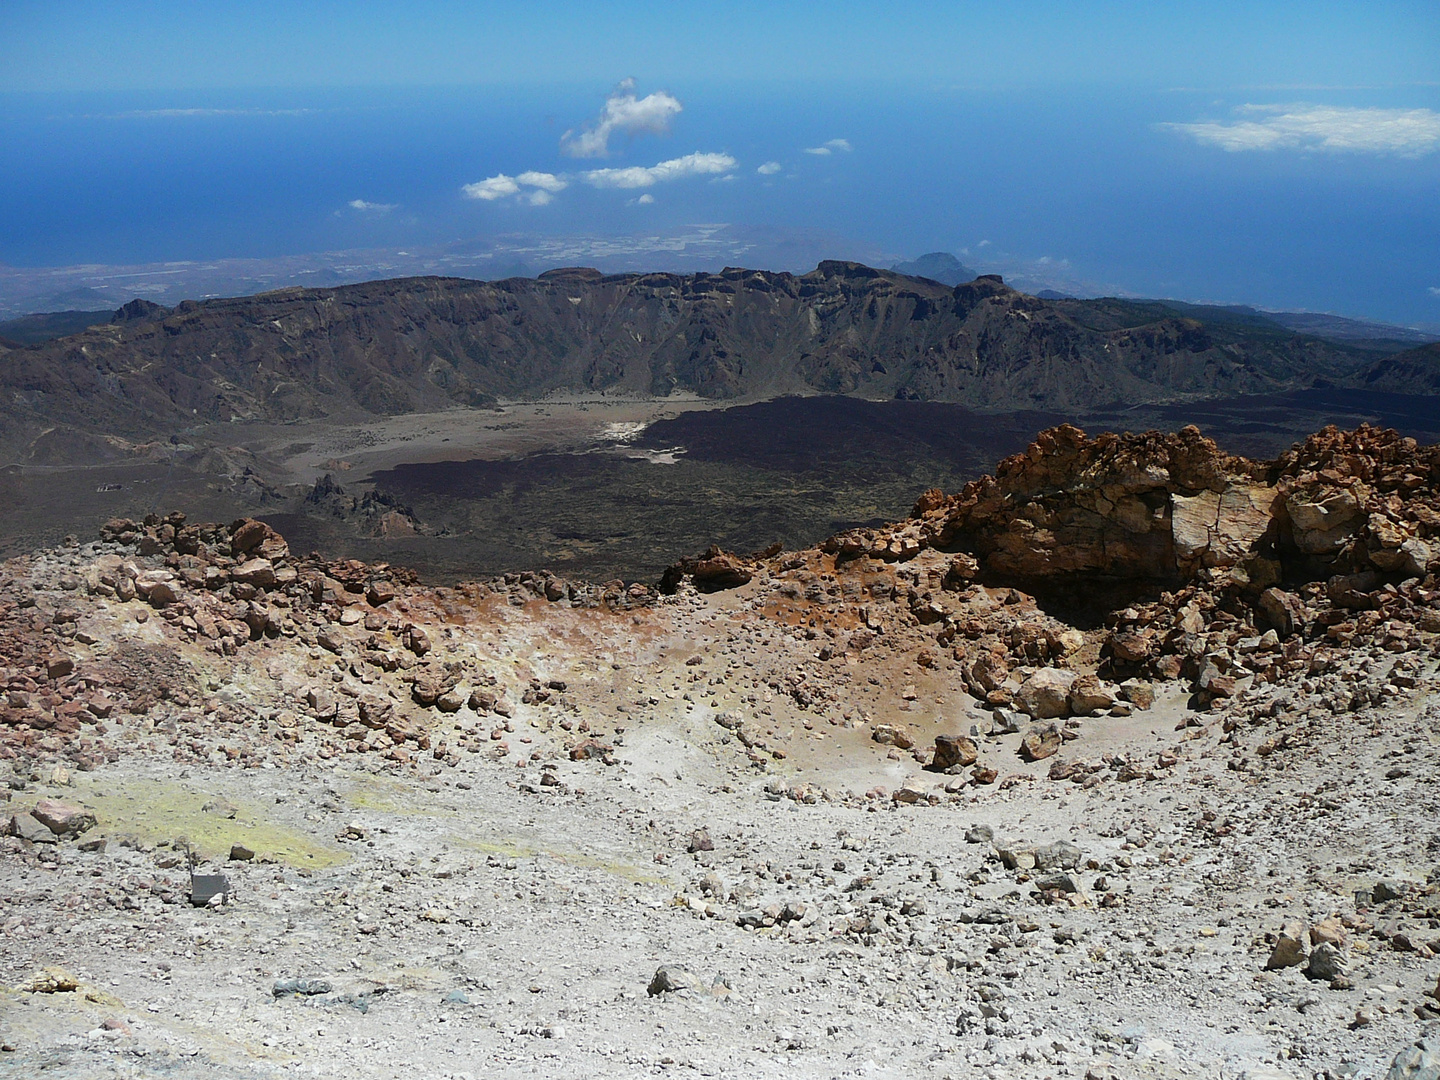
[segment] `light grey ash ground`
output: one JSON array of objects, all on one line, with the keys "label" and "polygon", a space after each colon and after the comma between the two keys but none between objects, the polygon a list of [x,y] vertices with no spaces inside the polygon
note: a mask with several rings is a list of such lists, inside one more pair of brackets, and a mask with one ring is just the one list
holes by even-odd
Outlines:
[{"label": "light grey ash ground", "polygon": [[[1428,660],[1413,688],[1359,713],[1311,708],[1281,747],[1261,758],[1252,749],[1277,732],[1261,720],[1239,733],[1248,765],[1236,772],[1223,712],[1192,714],[1175,690],[1133,717],[1087,720],[1072,750],[1085,760],[1178,758],[1146,779],[1085,786],[1045,779],[1048,762],[1023,764],[1016,735],[978,740],[1009,785],[959,786],[868,738],[870,727],[823,723],[782,694],[763,701],[783,757],[761,771],[716,717],[742,699],[737,679],[715,684],[715,673],[810,655],[805,635],[758,622],[754,585],[736,594],[684,595],[640,616],[587,616],[587,651],[555,649],[559,613],[534,606],[503,609],[475,646],[491,671],[509,665],[572,677],[570,713],[622,728],[612,765],[561,756],[553,705],[515,705],[505,755],[487,749],[405,770],[366,755],[314,756],[315,735],[242,768],[223,759],[176,763],[167,743],[67,777],[39,770],[10,785],[13,810],[51,796],[97,807],[106,851],[12,841],[0,865],[0,983],[19,988],[45,967],[64,966],[83,984],[76,992],[0,994],[0,1074],[31,1077],[537,1076],[1376,1077],[1426,1028],[1440,947],[1432,873],[1440,862],[1440,710]],[[927,672],[875,657],[871,719],[908,720],[923,737],[989,722],[942,666]],[[329,659],[280,639],[225,662],[199,658],[227,698],[265,716]],[[1343,918],[1348,989],[1307,978],[1303,966],[1265,971],[1276,933],[1290,920],[1313,924]],[[261,859],[222,864],[235,886],[230,906],[199,910],[184,903],[184,865],[168,839],[182,831],[214,850],[249,842]],[[1023,849],[1064,841],[1080,849],[1073,902],[1043,903]],[[94,614],[95,650],[137,630],[119,604]],[[939,801],[905,805],[863,793],[919,776]],[[688,968],[699,988],[651,997],[646,990],[660,965]],[[1389,660],[1357,655],[1352,677],[1385,686]],[[163,711],[117,725],[137,743],[164,729]],[[275,997],[277,979],[324,979],[327,993]],[[1355,893],[1383,880],[1400,898],[1357,908]],[[490,730],[465,709],[440,724]],[[989,825],[996,843],[966,842],[973,825]],[[696,829],[706,829],[714,850],[690,852]],[[617,713],[602,673],[632,704]],[[1018,870],[1005,867],[996,848],[1022,852]]]}]

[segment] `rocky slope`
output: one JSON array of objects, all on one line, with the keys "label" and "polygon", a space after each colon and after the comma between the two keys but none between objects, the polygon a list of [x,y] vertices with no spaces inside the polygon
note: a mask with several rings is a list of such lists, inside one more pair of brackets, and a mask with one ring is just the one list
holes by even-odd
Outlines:
[{"label": "rocky slope", "polygon": [[[1272,463],[1228,456],[1195,432],[1095,437],[1060,427],[958,494],[926,493],[907,522],[840,535],[808,551],[711,552],[676,564],[659,586],[569,583],[543,571],[437,589],[394,567],[300,557],[260,521],[196,526],[179,515],[107,524],[101,539],[11,560],[0,575],[0,759],[8,763],[8,832],[1,853],[0,1062],[49,1075],[420,1075],[860,1075],[1373,1077],[1419,1077],[1434,1052],[1440,913],[1435,807],[1440,639],[1440,451],[1380,430],[1323,431]],[[228,898],[192,907],[189,852],[229,884]],[[1090,599],[1075,625],[1046,596],[1059,580]],[[1104,593],[1130,564],[1137,569],[1124,605],[1106,612]]]},{"label": "rocky slope", "polygon": [[1415,348],[1371,362],[1358,376],[1358,380],[1365,388],[1389,392],[1433,394],[1440,390],[1440,342]]},{"label": "rocky slope", "polygon": [[238,419],[285,421],[424,411],[571,389],[660,395],[681,390],[719,399],[818,391],[963,402],[976,407],[1072,409],[1099,403],[1169,400],[1190,396],[1271,391],[1344,378],[1360,361],[1345,347],[1290,333],[1273,324],[1205,323],[1156,304],[1039,300],[986,276],[954,287],[849,263],[827,262],[805,276],[733,269],[718,274],[602,276],[593,270],[566,270],[494,283],[432,278],[376,282],[333,289],[290,289],[246,298],[183,303],[171,311],[138,300],[118,313],[114,323],[72,337],[4,353],[0,371],[0,438],[14,447],[53,427],[78,429],[87,436],[154,437]]}]

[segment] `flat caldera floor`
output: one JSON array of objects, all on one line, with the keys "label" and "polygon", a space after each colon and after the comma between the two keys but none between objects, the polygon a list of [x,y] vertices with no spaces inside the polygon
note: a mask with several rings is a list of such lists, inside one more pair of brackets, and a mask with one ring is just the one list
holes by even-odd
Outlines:
[{"label": "flat caldera floor", "polygon": [[[958,489],[1028,443],[1043,428],[1068,420],[1088,430],[1175,430],[1192,422],[1230,451],[1268,459],[1325,424],[1382,423],[1427,442],[1440,441],[1440,399],[1331,389],[1163,405],[1111,406],[1076,415],[1044,411],[982,413],[954,404],[815,396],[726,405],[697,399],[557,398],[476,410],[369,419],[361,423],[237,424],[178,436],[141,459],[121,457],[88,465],[20,463],[0,471],[0,553],[9,556],[72,533],[89,536],[106,518],[183,508],[194,517],[219,520],[254,514],[274,524],[298,550],[411,566],[437,583],[540,567],[574,578],[654,581],[667,564],[714,544],[745,553],[768,546],[803,547],[848,527],[901,519],[925,488]],[[334,483],[325,499],[312,497],[314,483],[328,474]]]}]

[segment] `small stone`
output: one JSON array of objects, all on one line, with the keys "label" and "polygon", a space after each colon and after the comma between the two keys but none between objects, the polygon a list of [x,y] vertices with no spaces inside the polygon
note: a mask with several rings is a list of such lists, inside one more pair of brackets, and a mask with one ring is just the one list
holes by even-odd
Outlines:
[{"label": "small stone", "polygon": [[1076,845],[1064,839],[1048,845],[1038,847],[1034,850],[1035,866],[1038,870],[1046,871],[1053,870],[1072,870],[1078,868],[1084,856],[1082,850]]},{"label": "small stone", "polygon": [[897,803],[912,804],[927,801],[928,794],[926,784],[922,780],[912,777],[906,781],[892,793],[892,800]]},{"label": "small stone", "polygon": [[1306,969],[1307,978],[1334,983],[1348,974],[1348,964],[1341,950],[1329,942],[1322,942],[1311,951]]},{"label": "small stone", "polygon": [[1138,679],[1131,679],[1120,683],[1120,690],[1123,697],[1137,708],[1145,710],[1153,706],[1155,699],[1155,692],[1153,687],[1149,682]]},{"label": "small stone", "polygon": [[255,859],[255,851],[241,843],[233,843],[228,857],[232,861],[249,861]]},{"label": "small stone", "polygon": [[1380,880],[1372,887],[1372,896],[1375,903],[1383,903],[1399,899],[1404,895],[1405,889],[1403,885],[1389,880]]},{"label": "small stone", "polygon": [[6,828],[7,834],[32,843],[53,844],[57,842],[55,834],[47,827],[36,819],[30,812],[13,814]]},{"label": "small stone", "polygon": [[432,647],[431,639],[425,630],[419,626],[409,625],[405,632],[405,645],[418,656],[423,656],[430,652]]},{"label": "small stone", "polygon": [[1307,955],[1305,941],[1307,936],[1303,925],[1298,922],[1289,922],[1281,929],[1276,944],[1266,965],[1266,970],[1272,970],[1296,966],[1305,962]]},{"label": "small stone", "polygon": [[872,740],[882,745],[892,745],[901,750],[907,750],[914,747],[914,739],[909,729],[902,725],[883,723],[875,725],[872,731]]},{"label": "small stone", "polygon": [[22,992],[50,994],[64,992],[75,992],[80,986],[79,980],[65,968],[57,966],[50,966],[35,972],[27,982],[18,988]]},{"label": "small stone", "polygon": [[327,994],[331,992],[332,987],[329,981],[322,979],[292,978],[283,978],[275,981],[272,987],[272,996],[277,998],[291,995],[312,996]]},{"label": "small stone", "polygon": [[1070,894],[1078,894],[1082,892],[1082,887],[1070,873],[1057,873],[1043,874],[1034,879],[1034,884],[1040,892],[1060,892]]},{"label": "small stone", "polygon": [[992,843],[994,838],[993,828],[985,824],[973,824],[966,831],[964,835],[965,842],[972,844]]},{"label": "small stone", "polygon": [[1019,733],[1024,718],[1023,714],[1011,709],[1001,707],[993,710],[992,715],[992,723],[989,730],[990,735],[1002,735]]},{"label": "small stone", "polygon": [[1071,713],[1084,714],[1108,710],[1113,707],[1117,699],[1117,692],[1101,683],[1097,676],[1091,675],[1078,677],[1069,692],[1069,705]]},{"label": "small stone", "polygon": [[686,990],[699,991],[704,987],[699,977],[684,967],[676,965],[661,965],[656,971],[648,987],[648,994],[653,997],[661,994]]},{"label": "small stone", "polygon": [[1036,865],[1034,848],[1020,848],[1004,847],[996,845],[996,854],[1007,868],[1013,870],[1029,870],[1034,869]]},{"label": "small stone", "polygon": [[222,797],[217,797],[208,801],[202,805],[202,812],[227,819],[234,819],[238,815],[239,807]]},{"label": "small stone", "polygon": [[[148,602],[157,609],[166,607],[177,602],[179,598],[179,594],[171,583],[167,581],[158,581],[153,583],[146,595]],[[137,613],[137,621],[139,617]]]},{"label": "small stone", "polygon": [[269,589],[274,587],[277,581],[274,565],[269,559],[257,557],[247,560],[230,572],[232,579],[259,589]]},{"label": "small stone", "polygon": [[582,741],[570,750],[569,756],[571,760],[580,761],[594,759],[604,759],[612,753],[612,748],[593,739],[587,739]]},{"label": "small stone", "polygon": [[936,736],[934,753],[931,768],[937,771],[944,771],[954,768],[969,767],[978,760],[978,748],[973,740],[965,736],[942,734]]},{"label": "small stone", "polygon": [[1020,749],[1021,754],[1027,761],[1037,761],[1053,756],[1060,749],[1063,740],[1058,728],[1053,724],[1043,728],[1032,728],[1022,741]]},{"label": "small stone", "polygon": [[701,828],[692,832],[687,850],[691,853],[714,851],[713,841],[706,829]]}]

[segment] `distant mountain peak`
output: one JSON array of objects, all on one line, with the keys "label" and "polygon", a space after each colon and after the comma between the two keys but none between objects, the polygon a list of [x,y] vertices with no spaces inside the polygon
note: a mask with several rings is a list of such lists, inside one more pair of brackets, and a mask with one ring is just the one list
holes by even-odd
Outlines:
[{"label": "distant mountain peak", "polygon": [[114,312],[111,320],[111,324],[123,324],[150,320],[168,314],[169,309],[145,299],[137,298],[130,301]]},{"label": "distant mountain peak", "polygon": [[978,276],[975,271],[965,266],[952,254],[945,252],[931,252],[909,261],[895,264],[891,269],[896,272],[911,276],[922,277],[952,286],[973,280]]}]

